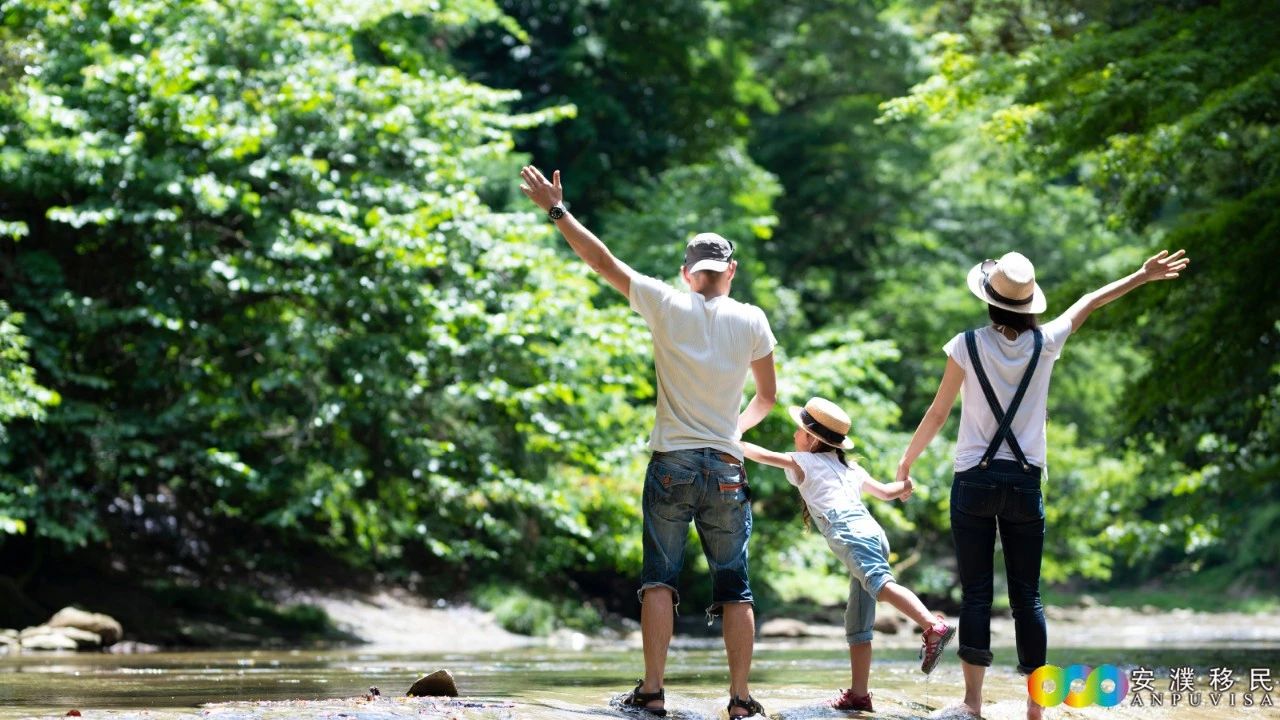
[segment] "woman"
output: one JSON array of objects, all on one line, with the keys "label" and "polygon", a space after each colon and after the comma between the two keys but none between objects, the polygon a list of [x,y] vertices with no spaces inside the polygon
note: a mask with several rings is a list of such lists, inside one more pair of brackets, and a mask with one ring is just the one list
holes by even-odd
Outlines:
[{"label": "woman", "polygon": [[[965,709],[980,716],[985,668],[991,664],[990,637],[994,541],[998,529],[1004,553],[1009,596],[1014,619],[1019,668],[1026,675],[1045,664],[1047,637],[1039,581],[1045,526],[1040,481],[1045,462],[1046,405],[1051,371],[1067,338],[1081,327],[1092,312],[1148,282],[1176,278],[1189,262],[1181,249],[1170,256],[1165,250],[1147,260],[1140,270],[1080,298],[1067,311],[1041,328],[1036,316],[1045,310],[1047,300],[1035,280],[1032,262],[1017,252],[978,264],[969,272],[968,287],[987,304],[992,325],[958,334],[943,348],[949,358],[938,391],[899,463],[897,479],[907,484],[910,495],[910,468],[947,419],[959,391],[964,396],[954,464],[955,473],[951,493],[951,522],[962,592],[958,651],[965,676]],[[1027,718],[1039,720],[1042,708],[1028,698]]]}]

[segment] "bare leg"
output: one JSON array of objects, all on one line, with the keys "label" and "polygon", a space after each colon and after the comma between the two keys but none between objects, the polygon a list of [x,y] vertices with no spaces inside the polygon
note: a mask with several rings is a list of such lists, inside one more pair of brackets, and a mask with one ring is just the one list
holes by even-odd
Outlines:
[{"label": "bare leg", "polygon": [[1036,703],[1030,698],[1027,699],[1027,716],[1028,720],[1041,720],[1043,712],[1043,706]]},{"label": "bare leg", "polygon": [[[753,606],[749,603],[733,603],[723,605],[723,633],[730,674],[730,695],[746,699],[749,695],[748,679],[750,671],[755,631]],[[740,708],[734,708],[735,717],[746,712]]]},{"label": "bare leg", "polygon": [[908,589],[894,582],[888,582],[881,591],[878,600],[887,602],[897,609],[922,628],[932,627],[938,621],[936,616],[932,615],[915,594]]},{"label": "bare leg", "polygon": [[866,642],[849,646],[851,666],[851,689],[855,695],[866,696],[869,691],[869,676],[872,659],[872,646],[871,642]]},{"label": "bare leg", "polygon": [[963,702],[966,708],[976,716],[981,716],[982,694],[985,671],[985,667],[962,661],[962,667],[965,684],[965,696]]},{"label": "bare leg", "polygon": [[[656,692],[663,687],[666,660],[669,646],[672,637],[674,615],[672,590],[665,587],[651,587],[645,591],[642,604],[641,619],[645,673],[641,689],[642,693]],[[662,708],[665,704],[661,701],[652,701],[645,706],[655,709]]]}]

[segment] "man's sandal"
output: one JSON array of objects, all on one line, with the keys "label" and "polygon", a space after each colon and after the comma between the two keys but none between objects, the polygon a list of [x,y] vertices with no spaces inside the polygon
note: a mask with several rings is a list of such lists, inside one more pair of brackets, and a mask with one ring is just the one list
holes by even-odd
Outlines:
[{"label": "man's sandal", "polygon": [[665,717],[667,713],[666,708],[648,708],[647,704],[654,701],[663,701],[665,705],[664,689],[661,688],[655,692],[648,693],[640,691],[644,680],[638,680],[635,688],[629,693],[621,698],[619,702],[624,708],[631,710],[641,710],[659,717]]},{"label": "man's sandal", "polygon": [[[736,696],[732,696],[727,708],[728,714],[731,719],[759,716],[765,717],[765,710],[755,699],[749,695],[745,700]],[[736,707],[747,710],[747,715],[734,715],[732,710]]]}]

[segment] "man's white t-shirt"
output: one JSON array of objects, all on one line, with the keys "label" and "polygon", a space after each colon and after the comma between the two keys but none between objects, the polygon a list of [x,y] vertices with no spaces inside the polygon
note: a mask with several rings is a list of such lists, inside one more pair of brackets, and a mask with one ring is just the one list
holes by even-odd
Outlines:
[{"label": "man's white t-shirt", "polygon": [[649,447],[658,452],[708,447],[732,454],[740,460],[744,458],[737,429],[746,377],[751,363],[770,354],[777,344],[762,310],[724,296],[707,299],[695,292],[680,292],[660,280],[635,273],[630,280],[630,306],[644,318],[652,334],[657,381],[657,412]]},{"label": "man's white t-shirt", "polygon": [[803,472],[804,480],[799,480],[791,469],[783,470],[788,482],[798,488],[813,517],[823,517],[831,510],[851,510],[862,506],[861,487],[869,477],[868,473],[855,463],[847,467],[841,463],[834,452],[815,453],[805,452],[794,452],[789,454]]},{"label": "man's white t-shirt", "polygon": [[[1063,317],[1042,326],[1043,345],[1039,362],[1011,426],[1012,432],[1030,464],[1044,469],[1046,461],[1046,441],[1047,399],[1052,369],[1071,331],[1071,322]],[[962,411],[954,464],[955,471],[968,470],[979,463],[998,427],[971,363],[964,333],[959,333],[944,346],[944,352],[964,370],[962,390]],[[1012,341],[989,325],[975,331],[977,351],[982,365],[1002,410],[1006,411],[1027,368],[1034,345],[1034,334],[1027,330]],[[1007,442],[1002,442],[993,458],[1017,460]]]}]

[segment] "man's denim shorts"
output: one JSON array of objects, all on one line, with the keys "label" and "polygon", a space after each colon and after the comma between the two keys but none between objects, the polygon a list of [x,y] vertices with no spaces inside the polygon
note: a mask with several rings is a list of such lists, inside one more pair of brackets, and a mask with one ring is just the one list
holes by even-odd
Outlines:
[{"label": "man's denim shorts", "polygon": [[745,469],[732,455],[710,448],[654,453],[648,466],[643,493],[644,560],[639,596],[643,603],[645,590],[655,587],[670,588],[677,606],[679,601],[677,586],[683,563],[690,521],[695,524],[712,577],[713,601],[707,612],[709,624],[713,616],[722,614],[724,603],[753,603],[748,576],[748,544],[752,527],[750,496]]}]

